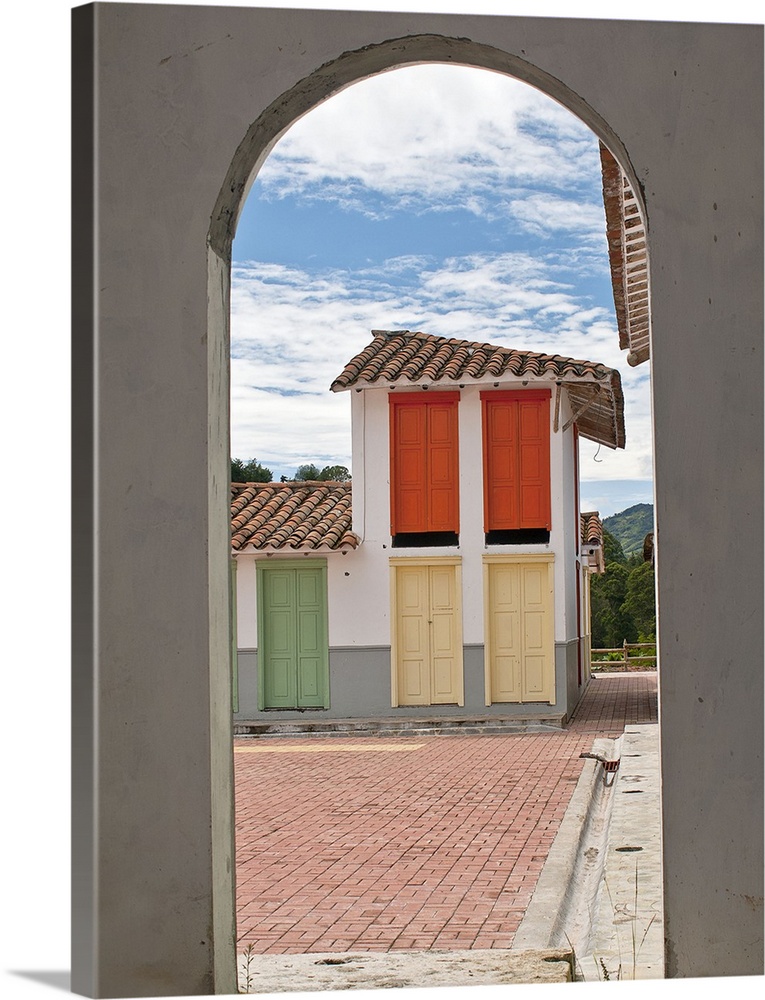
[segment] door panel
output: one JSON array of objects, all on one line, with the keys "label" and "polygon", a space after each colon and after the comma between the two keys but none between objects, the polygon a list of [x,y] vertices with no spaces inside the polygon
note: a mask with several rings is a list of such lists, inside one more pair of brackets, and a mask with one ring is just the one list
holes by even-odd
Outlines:
[{"label": "door panel", "polygon": [[458,686],[459,682],[456,631],[456,583],[454,566],[434,566],[429,568],[431,638],[431,702],[435,704],[457,703],[459,699]]},{"label": "door panel", "polygon": [[547,682],[546,673],[548,664],[545,655],[540,656],[525,654],[523,664],[523,702],[529,702],[546,701]]},{"label": "door panel", "polygon": [[294,707],[297,702],[297,680],[295,668],[295,631],[293,620],[294,576],[287,570],[278,569],[263,575],[263,616],[264,634],[260,640],[260,652],[263,660],[265,707],[282,708]]},{"label": "door panel", "polygon": [[520,579],[517,565],[497,565],[490,565],[489,634],[489,644],[492,652],[491,701],[508,702],[521,701],[520,636]]},{"label": "door panel", "polygon": [[326,646],[324,627],[323,575],[320,568],[295,568],[297,605],[297,677],[298,707],[322,707],[324,703],[324,653]]},{"label": "door panel", "polygon": [[555,700],[553,608],[551,565],[546,562],[529,563],[490,563],[488,568],[487,621],[487,655],[489,659],[487,675],[491,702],[530,702]]},{"label": "door panel", "polygon": [[398,653],[398,680],[400,704],[417,705],[429,705],[428,665],[429,659],[427,589],[427,568],[420,566],[400,567],[396,570],[399,648]]},{"label": "door panel", "polygon": [[326,630],[326,592],[323,568],[319,566],[263,569],[259,578],[262,591],[262,631],[259,643],[259,655],[263,679],[263,708],[280,708],[326,707],[328,701],[328,654]]},{"label": "door panel", "polygon": [[455,566],[419,565],[395,567],[395,585],[397,642],[395,651],[398,698],[399,705],[421,705],[462,703],[462,648],[460,635]]}]

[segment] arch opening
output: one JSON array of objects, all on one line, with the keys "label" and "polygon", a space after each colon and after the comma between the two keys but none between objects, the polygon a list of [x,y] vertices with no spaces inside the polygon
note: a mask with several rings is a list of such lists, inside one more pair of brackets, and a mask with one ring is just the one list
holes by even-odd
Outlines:
[{"label": "arch opening", "polygon": [[[421,36],[391,42],[355,53],[348,53],[319,70],[272,104],[253,125],[237,153],[217,204],[210,233],[210,248],[219,260],[218,279],[228,267],[235,230],[246,197],[259,170],[278,141],[293,124],[320,104],[361,80],[405,66],[434,62],[497,71],[528,83],[559,102],[583,121],[607,147],[620,174],[620,182],[628,187],[639,219],[645,226],[645,210],[639,186],[630,180],[634,174],[621,144],[604,122],[574,94],[532,66],[498,51],[468,42],[436,36]],[[217,318],[228,322],[228,300],[222,302]],[[227,283],[221,280],[218,287],[226,289]]]}]

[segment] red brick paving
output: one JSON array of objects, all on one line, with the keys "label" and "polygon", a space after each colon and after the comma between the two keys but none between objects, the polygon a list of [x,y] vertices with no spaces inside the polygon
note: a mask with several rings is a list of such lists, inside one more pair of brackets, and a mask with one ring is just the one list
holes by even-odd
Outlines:
[{"label": "red brick paving", "polygon": [[584,764],[579,756],[599,736],[617,737],[627,724],[657,722],[657,674],[625,673],[595,677],[566,731],[523,735],[448,735],[430,736],[237,739],[235,743],[237,860],[237,919],[240,950],[251,943],[256,954],[431,949],[507,948],[511,945]]}]

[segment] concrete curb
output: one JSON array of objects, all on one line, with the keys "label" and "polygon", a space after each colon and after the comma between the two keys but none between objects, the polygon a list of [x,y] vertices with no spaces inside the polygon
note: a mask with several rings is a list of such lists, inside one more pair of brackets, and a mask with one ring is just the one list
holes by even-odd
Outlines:
[{"label": "concrete curb", "polygon": [[347,952],[339,954],[317,953],[297,955],[253,955],[248,963],[246,955],[238,955],[239,986],[243,993],[268,993],[355,989],[360,990],[392,988],[465,987],[510,984],[564,983],[573,981],[573,952],[565,949],[549,949],[518,952],[505,949],[478,949],[454,951]]},{"label": "concrete curb", "polygon": [[[603,846],[607,835],[613,786],[605,787],[603,766],[599,761],[587,759],[578,782],[539,879],[530,904],[514,938],[513,949],[541,948],[568,945],[578,954],[587,947],[591,919],[590,914],[602,871]],[[604,738],[593,741],[592,752],[607,759],[618,759],[620,742]]]},{"label": "concrete curb", "polygon": [[563,731],[566,721],[565,714],[542,713],[520,716],[466,716],[462,717],[442,716],[423,717],[419,716],[365,718],[352,720],[342,719],[298,720],[234,720],[233,735],[238,738],[264,739],[278,737],[302,737],[394,736],[482,734],[512,735],[518,733],[554,731]]},{"label": "concrete curb", "polygon": [[608,759],[621,760],[612,785],[606,786],[600,762],[587,761],[545,864],[531,902],[514,939],[513,948],[523,949],[567,946],[575,952],[575,979],[588,982],[607,980],[656,979],[664,977],[659,736],[657,725],[632,725],[616,741],[596,740],[592,751]]},{"label": "concrete curb", "polygon": [[589,949],[577,953],[577,973],[584,981],[662,979],[664,975],[663,882],[662,872],[659,731],[656,725],[634,725],[626,727],[622,740],[621,759],[610,825],[601,891],[593,912]]}]

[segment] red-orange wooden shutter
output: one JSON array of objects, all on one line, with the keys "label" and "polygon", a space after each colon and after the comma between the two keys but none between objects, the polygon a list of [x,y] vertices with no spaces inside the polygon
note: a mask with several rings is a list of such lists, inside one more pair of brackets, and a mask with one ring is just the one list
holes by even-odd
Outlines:
[{"label": "red-orange wooden shutter", "polygon": [[516,403],[510,399],[484,399],[485,496],[486,531],[515,528],[519,525],[518,469],[518,409]]},{"label": "red-orange wooden shutter", "polygon": [[550,528],[549,410],[550,390],[486,392],[481,394],[483,405],[484,495],[485,531],[527,528]]},{"label": "red-orange wooden shutter", "polygon": [[393,405],[391,409],[392,417],[392,533],[407,532],[421,532],[427,530],[426,427],[426,415],[424,406],[410,405]]},{"label": "red-orange wooden shutter", "polygon": [[518,402],[519,461],[520,528],[550,528],[549,413],[549,394],[541,398],[530,399],[520,398]]},{"label": "red-orange wooden shutter", "polygon": [[457,400],[453,397],[447,401],[427,401],[428,504],[428,530],[458,532],[458,451]]},{"label": "red-orange wooden shutter", "polygon": [[458,487],[458,393],[438,393],[403,393],[390,396],[391,412],[391,529],[393,534],[408,532],[443,531],[459,532]]}]

